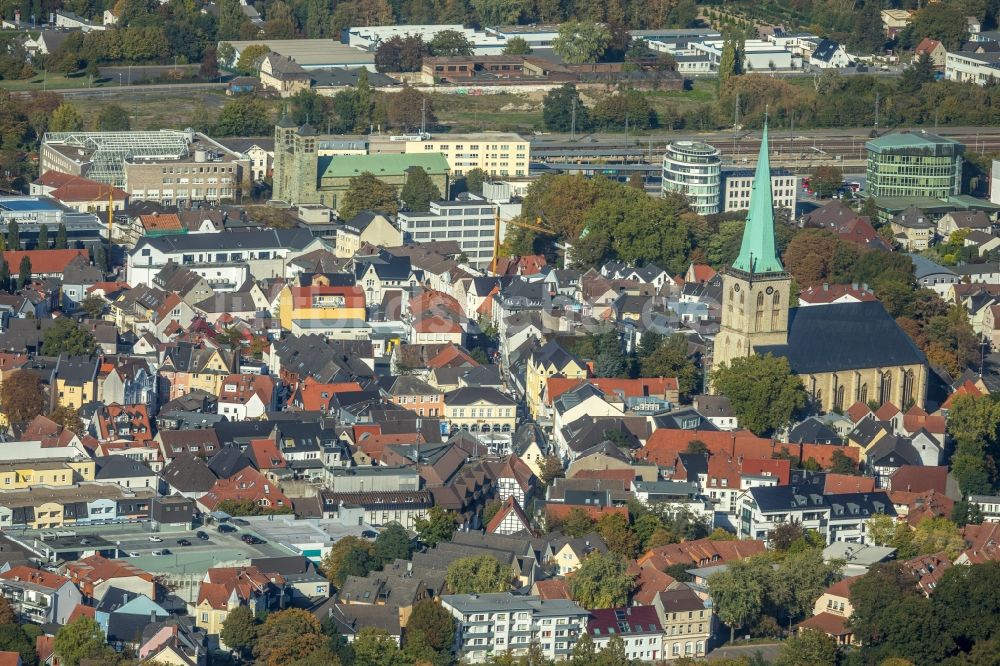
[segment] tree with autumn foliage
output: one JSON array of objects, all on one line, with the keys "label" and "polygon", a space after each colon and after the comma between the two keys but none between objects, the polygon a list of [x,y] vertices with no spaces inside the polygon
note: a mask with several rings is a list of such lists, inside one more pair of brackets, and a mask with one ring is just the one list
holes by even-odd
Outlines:
[{"label": "tree with autumn foliage", "polygon": [[9,422],[14,423],[29,421],[42,413],[47,402],[46,395],[40,377],[36,374],[23,369],[14,371],[6,376],[0,386],[0,407]]},{"label": "tree with autumn foliage", "polygon": [[253,649],[256,664],[271,666],[284,666],[295,660],[303,658],[324,646],[326,640],[319,622],[312,613],[299,609],[289,609],[269,614],[263,624],[258,627]]}]

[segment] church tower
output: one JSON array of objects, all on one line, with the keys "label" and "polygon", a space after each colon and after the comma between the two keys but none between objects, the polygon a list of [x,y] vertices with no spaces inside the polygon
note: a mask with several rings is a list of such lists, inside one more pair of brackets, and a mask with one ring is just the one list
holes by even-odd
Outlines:
[{"label": "church tower", "polygon": [[713,354],[713,365],[729,363],[732,359],[749,356],[757,346],[787,344],[791,278],[785,270],[777,254],[774,231],[773,200],[768,150],[768,130],[765,122],[750,200],[750,205],[739,254],[732,266],[723,271],[723,299],[720,331],[715,340]]}]

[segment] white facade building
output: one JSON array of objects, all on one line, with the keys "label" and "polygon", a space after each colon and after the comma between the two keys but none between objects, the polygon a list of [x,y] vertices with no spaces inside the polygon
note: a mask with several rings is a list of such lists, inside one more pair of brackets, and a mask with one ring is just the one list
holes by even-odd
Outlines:
[{"label": "white facade building", "polygon": [[[723,194],[722,212],[731,212],[749,209],[751,195],[754,177],[753,169],[742,170],[722,172],[722,184]],[[794,215],[797,202],[796,176],[784,169],[772,169],[771,182],[774,207],[787,210]]]},{"label": "white facade building", "polygon": [[412,36],[420,37],[424,43],[430,43],[440,32],[451,31],[463,34],[472,45],[474,55],[498,55],[502,53],[507,43],[507,38],[498,35],[467,28],[460,24],[433,24],[429,25],[361,26],[348,28],[348,45],[370,51],[376,51],[379,45],[396,37],[404,38]]},{"label": "white facade building", "polygon": [[983,86],[996,82],[1000,77],[1000,53],[979,53],[960,51],[958,52],[949,52],[946,56],[944,77],[949,80],[964,82],[970,82]]},{"label": "white facade building", "polygon": [[[497,211],[497,205],[474,195],[470,195],[465,199],[454,201],[443,201],[431,202],[429,212],[400,212],[397,219],[400,229],[408,240],[419,243],[430,243],[447,240],[453,240],[458,242],[470,265],[481,268],[489,265],[492,260]],[[507,226],[501,221],[500,238],[502,243]]]},{"label": "white facade building", "polygon": [[694,141],[676,141],[668,144],[663,163],[662,191],[665,196],[668,192],[678,192],[686,196],[693,211],[703,216],[718,213],[720,208],[721,172],[720,150],[706,143]]}]

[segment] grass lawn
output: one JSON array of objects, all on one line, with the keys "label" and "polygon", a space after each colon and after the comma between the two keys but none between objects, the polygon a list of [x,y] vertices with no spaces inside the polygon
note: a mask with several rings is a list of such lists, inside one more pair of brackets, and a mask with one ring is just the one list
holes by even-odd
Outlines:
[{"label": "grass lawn", "polygon": [[486,95],[469,95],[433,93],[431,97],[434,112],[440,124],[447,126],[454,132],[469,132],[487,130],[529,132],[542,127],[542,107],[540,94],[516,94],[506,93]]},{"label": "grass lawn", "polygon": [[[140,130],[153,130],[165,128],[182,129],[188,127],[214,123],[223,105],[229,100],[222,92],[199,90],[179,90],[175,92],[163,92],[139,94],[130,93],[127,88],[120,93],[110,93],[96,97],[76,97],[72,99],[72,104],[78,108],[85,119],[96,116],[102,108],[110,104],[118,104],[130,114],[132,128]],[[264,100],[267,104],[273,106],[273,112],[277,114],[279,100]]]},{"label": "grass lawn", "polygon": [[[88,75],[80,74],[70,76],[52,72],[48,73],[38,73],[29,79],[13,80],[0,80],[0,87],[13,92],[58,90],[62,89],[85,88],[91,83]],[[91,85],[95,88],[108,87],[112,85],[110,81],[98,80]]]}]

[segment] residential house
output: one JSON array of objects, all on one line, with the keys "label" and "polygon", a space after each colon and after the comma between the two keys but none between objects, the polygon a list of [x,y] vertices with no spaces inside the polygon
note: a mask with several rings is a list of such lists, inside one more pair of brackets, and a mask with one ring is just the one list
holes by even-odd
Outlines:
[{"label": "residential house", "polygon": [[267,412],[275,409],[278,397],[278,393],[274,379],[268,375],[244,373],[229,375],[222,380],[217,405],[218,413],[233,421],[238,421],[261,418]]},{"label": "residential house", "polygon": [[[230,611],[240,606],[247,606],[255,613],[265,612],[283,607],[285,599],[285,580],[279,575],[267,576],[256,567],[252,566],[239,567],[213,568],[208,570],[200,585],[196,602],[189,605],[188,612],[195,618],[195,625],[214,637],[218,636]],[[224,642],[219,638],[219,646],[224,648]]]},{"label": "residential house", "polygon": [[66,565],[66,574],[81,591],[86,600],[100,601],[108,590],[112,588],[131,592],[137,595],[144,595],[153,601],[160,597],[154,576],[125,560],[115,559],[108,559],[99,555],[93,555]]},{"label": "residential house", "polygon": [[925,37],[917,46],[914,50],[914,59],[927,58],[934,68],[940,70],[944,70],[948,52],[940,41]]},{"label": "residential house", "polygon": [[274,483],[265,478],[261,473],[252,468],[244,468],[231,477],[218,479],[208,492],[196,500],[203,511],[213,512],[224,502],[247,503],[255,504],[265,511],[284,513],[291,513],[292,503]]},{"label": "residential house", "polygon": [[346,258],[352,257],[359,252],[362,246],[367,244],[372,246],[389,248],[403,245],[403,234],[390,219],[381,213],[366,210],[360,212],[337,228],[335,252],[337,257]]},{"label": "residential house", "polygon": [[682,657],[703,658],[707,652],[709,640],[712,636],[714,618],[710,604],[703,599],[687,585],[673,586],[654,595],[652,604],[663,631],[662,645],[663,649],[662,659],[677,659]]},{"label": "residential house", "polygon": [[15,614],[21,621],[39,624],[54,623],[60,625],[66,624],[72,612],[83,600],[81,593],[69,578],[60,574],[36,569],[21,564],[0,573],[0,595],[6,598]]},{"label": "residential house", "polygon": [[596,650],[601,651],[607,648],[612,638],[617,637],[623,641],[626,659],[644,662],[655,662],[664,658],[663,651],[664,630],[656,608],[652,606],[630,606],[621,608],[595,609],[590,611],[590,617],[587,623],[586,632],[590,635]]},{"label": "residential house", "polygon": [[570,354],[555,341],[549,341],[529,353],[526,364],[524,388],[524,397],[527,403],[528,411],[532,418],[537,418],[542,411],[544,394],[547,380],[554,375],[559,375],[572,379],[583,379],[587,377],[588,373],[586,365],[574,356]]}]

